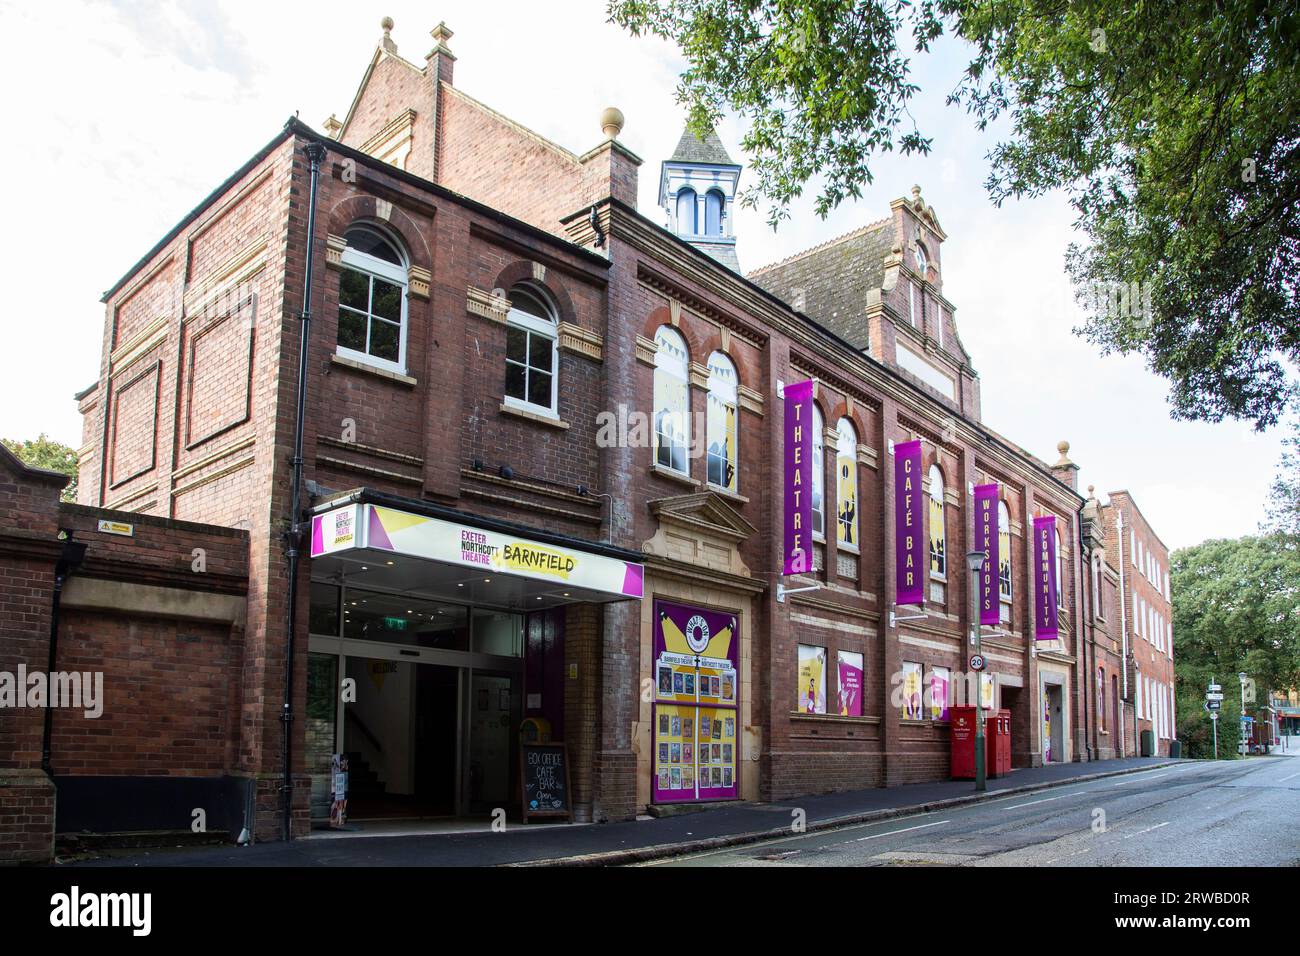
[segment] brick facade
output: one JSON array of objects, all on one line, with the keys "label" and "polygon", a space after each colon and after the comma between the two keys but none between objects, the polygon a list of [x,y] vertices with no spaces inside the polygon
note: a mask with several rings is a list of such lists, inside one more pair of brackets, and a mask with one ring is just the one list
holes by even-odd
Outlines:
[{"label": "brick facade", "polygon": [[[304,266],[313,259],[303,471],[316,498],[362,487],[597,544],[602,541],[645,554],[644,601],[570,606],[566,613],[564,718],[579,819],[629,819],[650,802],[650,709],[640,690],[652,671],[650,605],[657,597],[735,612],[741,624],[738,755],[740,796],[756,800],[946,777],[947,722],[904,719],[895,693],[903,663],[948,668],[956,684],[966,669],[968,586],[962,558],[973,542],[972,485],[997,481],[1009,516],[1011,587],[1007,623],[982,638],[1001,705],[1011,710],[1015,765],[1043,762],[1043,688],[1061,688],[1063,743],[1053,760],[1105,755],[1089,716],[1084,665],[1101,631],[1080,609],[1088,544],[1069,457],[1049,467],[980,421],[979,382],[942,289],[942,227],[919,193],[892,203],[887,219],[840,240],[872,259],[880,282],[858,296],[860,310],[841,328],[794,300],[798,257],[743,278],[634,209],[639,160],[612,137],[582,155],[564,150],[455,89],[447,29],[440,25],[423,68],[400,57],[386,32],[346,118],[326,140],[294,121],[190,215],[107,294],[104,350],[98,381],[77,396],[85,420],[79,506],[63,513],[94,539],[86,567],[123,548],[121,578],[175,587],[196,540],[212,548],[206,590],[242,601],[238,621],[156,622],[126,614],[104,626],[91,608],[69,612],[62,646],[72,661],[99,662],[133,700],[102,724],[127,749],[99,754],[93,731],[56,720],[61,774],[226,775],[250,781],[259,839],[277,835],[288,596],[286,551]],[[704,456],[690,458],[685,475],[655,466],[652,448],[597,444],[600,412],[655,409],[655,331],[672,325],[689,346],[689,411],[704,413],[711,353],[726,353],[739,375],[737,489],[709,485]],[[777,600],[781,556],[782,408],[777,386],[809,377],[826,427],[826,532],[813,573],[784,583],[812,589]],[[399,248],[408,274],[404,362],[398,371],[338,353],[343,236],[359,222],[380,230]],[[948,573],[919,609],[894,603],[894,443],[923,439],[923,470],[942,469]],[[504,402],[507,332],[502,297],[521,282],[549,300],[558,318],[558,404],[555,417],[523,413]],[[863,717],[798,714],[795,681],[799,643],[864,655]],[[1034,641],[1029,530],[1034,516],[1056,515],[1063,555],[1061,638]],[[857,547],[837,542],[835,428],[842,418],[856,431]],[[57,556],[51,515],[21,563],[0,573],[37,576],[44,594]],[[294,832],[309,827],[305,720],[293,723]],[[328,147],[317,190],[315,244],[307,249],[308,144]],[[109,508],[131,513],[136,539],[95,538],[85,524]],[[307,627],[295,634],[294,713],[306,706]],[[40,766],[31,726],[13,730],[16,772]],[[309,568],[297,583],[299,620],[307,620]],[[166,683],[180,673],[193,678],[174,694]]]}]

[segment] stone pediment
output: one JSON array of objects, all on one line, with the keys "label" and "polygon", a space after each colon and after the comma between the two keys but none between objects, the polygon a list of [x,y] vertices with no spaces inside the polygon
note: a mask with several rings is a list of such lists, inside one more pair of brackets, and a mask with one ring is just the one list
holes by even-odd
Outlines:
[{"label": "stone pediment", "polygon": [[739,555],[739,545],[758,530],[721,496],[710,491],[653,500],[647,505],[659,523],[655,535],[643,544],[643,551],[648,555],[696,565],[717,571],[746,576],[751,574]]}]

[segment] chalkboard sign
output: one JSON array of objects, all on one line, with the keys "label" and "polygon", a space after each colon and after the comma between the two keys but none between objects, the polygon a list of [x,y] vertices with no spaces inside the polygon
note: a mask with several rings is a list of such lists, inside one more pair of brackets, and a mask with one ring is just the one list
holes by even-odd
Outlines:
[{"label": "chalkboard sign", "polygon": [[563,743],[522,743],[521,748],[521,779],[523,783],[522,815],[525,822],[531,817],[563,817],[571,819],[569,767],[567,756],[567,746]]}]

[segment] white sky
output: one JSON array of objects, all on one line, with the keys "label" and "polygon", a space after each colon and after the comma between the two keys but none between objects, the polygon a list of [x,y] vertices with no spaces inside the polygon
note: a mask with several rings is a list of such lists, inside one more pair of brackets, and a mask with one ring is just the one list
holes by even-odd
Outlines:
[{"label": "white sky", "polygon": [[[598,116],[611,103],[627,114],[622,140],[642,157],[640,205],[654,219],[659,165],[680,136],[684,117],[673,96],[681,62],[673,49],[657,41],[631,38],[605,22],[604,0],[441,2],[255,3],[235,0],[122,4],[59,1],[0,9],[0,79],[7,90],[10,176],[2,257],[10,269],[7,360],[0,381],[0,436],[26,439],[43,432],[76,448],[81,422],[71,395],[96,380],[104,314],[98,298],[177,221],[273,136],[295,111],[316,129],[331,111],[343,116],[378,39],[382,15],[393,16],[399,52],[420,65],[432,44],[428,32],[440,18],[455,32],[456,84],[471,95],[578,153],[599,143]],[[917,66],[922,92],[911,111],[935,147],[927,159],[885,154],[874,163],[875,184],[824,222],[810,212],[815,188],[774,235],[759,212],[739,211],[735,223],[742,266],[749,270],[888,214],[888,202],[919,184],[949,236],[943,251],[945,295],[956,304],[960,334],[982,376],[984,419],[991,427],[1051,462],[1059,439],[1069,439],[1083,488],[1128,489],[1170,548],[1255,531],[1280,451],[1281,433],[1258,436],[1246,425],[1177,423],[1168,418],[1165,385],[1137,359],[1105,358],[1070,331],[1079,319],[1062,264],[1073,218],[1062,196],[992,207],[982,186],[992,139],[942,102],[965,62],[961,46],[945,41]],[[740,127],[728,122],[718,132],[738,163]]]}]

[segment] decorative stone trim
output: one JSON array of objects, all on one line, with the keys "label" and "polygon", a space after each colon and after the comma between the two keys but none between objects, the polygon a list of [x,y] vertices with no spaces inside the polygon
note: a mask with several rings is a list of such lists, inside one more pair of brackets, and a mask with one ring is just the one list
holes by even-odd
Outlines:
[{"label": "decorative stone trim", "polygon": [[638,334],[635,340],[635,349],[636,353],[635,357],[637,361],[649,366],[654,367],[656,363],[657,351],[657,344],[654,340],[646,338]]},{"label": "decorative stone trim", "polygon": [[343,450],[351,450],[371,456],[418,468],[422,468],[425,462],[423,458],[357,442],[348,442],[341,439],[326,435],[318,435],[316,439],[319,443]]},{"label": "decorative stone trim", "polygon": [[110,370],[115,374],[119,374],[127,367],[146,355],[166,337],[167,316],[160,316],[134,336],[116,349],[110,355]]},{"label": "decorative stone trim", "polygon": [[603,360],[603,337],[596,333],[582,328],[570,322],[565,321],[560,323],[558,330],[558,346],[561,350],[568,351],[590,358],[598,362]]},{"label": "decorative stone trim", "polygon": [[170,492],[171,497],[177,497],[248,467],[254,463],[256,455],[249,455],[244,458],[186,484],[175,486]]},{"label": "decorative stone trim", "polygon": [[[129,493],[125,496],[107,505],[105,510],[127,510],[125,506],[147,496],[154,494],[158,489],[157,482],[144,488]],[[146,507],[152,506],[155,502],[151,501],[135,510],[140,510]]]},{"label": "decorative stone trim", "polygon": [[353,462],[321,455],[317,455],[316,462],[338,469],[412,485],[423,485],[423,479],[386,469],[382,469]]},{"label": "decorative stone trim", "polygon": [[764,409],[765,399],[762,393],[743,385],[738,385],[738,398],[740,408],[760,416],[764,416]]},{"label": "decorative stone trim", "polygon": [[332,234],[328,234],[326,242],[326,268],[340,269],[342,264],[342,254],[347,245],[345,237]]},{"label": "decorative stone trim", "polygon": [[546,274],[546,266],[539,262],[534,261],[532,264],[532,275],[534,280],[538,282],[544,282]]},{"label": "decorative stone trim", "polygon": [[878,454],[877,450],[863,443],[859,443],[857,451],[857,459],[860,464],[873,470],[878,470]]},{"label": "decorative stone trim", "polygon": [[676,299],[670,299],[669,305],[670,313],[670,324],[674,327],[680,327],[681,309],[681,303]]},{"label": "decorative stone trim", "polygon": [[501,413],[557,429],[566,430],[572,427],[568,422],[542,414],[533,412],[502,402],[499,407]]},{"label": "decorative stone trim", "polygon": [[[360,146],[361,151],[401,169],[405,169],[407,160],[412,148],[413,125],[416,114],[414,109],[408,108],[390,121],[377,133]],[[387,219],[386,214],[380,217]]]},{"label": "decorative stone trim", "polygon": [[395,383],[407,386],[414,386],[418,384],[416,379],[396,372],[374,366],[336,354],[330,356],[331,364],[341,366],[347,369],[389,380]]},{"label": "decorative stone trim", "polygon": [[469,313],[503,323],[507,321],[507,315],[511,307],[509,300],[502,296],[470,286],[467,291],[467,301],[466,308]]},{"label": "decorative stone trim", "polygon": [[430,297],[431,271],[419,266],[411,265],[408,270],[408,288],[410,295],[416,298],[428,301]]},{"label": "decorative stone trim", "polygon": [[741,504],[748,504],[750,499],[738,492],[730,490],[706,481],[705,486],[706,490],[723,498],[729,501]]},{"label": "decorative stone trim", "polygon": [[688,369],[689,384],[696,388],[707,390],[709,385],[709,381],[710,373],[707,365],[696,362],[690,362]]},{"label": "decorative stone trim", "polygon": [[243,449],[255,444],[256,436],[250,435],[229,445],[175,471],[172,476],[173,483]]},{"label": "decorative stone trim", "polygon": [[261,235],[217,267],[201,281],[193,285],[184,295],[184,306],[186,315],[202,311],[209,299],[223,287],[232,285],[237,286],[250,280],[266,266],[265,253],[269,245],[269,236]]}]

